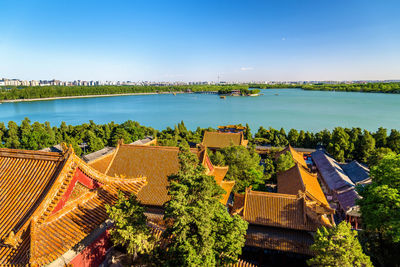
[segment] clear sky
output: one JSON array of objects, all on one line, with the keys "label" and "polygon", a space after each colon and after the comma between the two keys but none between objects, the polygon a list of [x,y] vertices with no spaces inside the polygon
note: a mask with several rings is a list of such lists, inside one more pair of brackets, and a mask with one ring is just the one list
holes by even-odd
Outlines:
[{"label": "clear sky", "polygon": [[0,0],[0,77],[27,79],[95,80],[208,81],[217,80],[218,74],[221,80],[232,81],[273,80],[345,80],[368,79],[400,79],[400,0],[291,0],[258,1],[246,0],[197,0],[163,1],[141,0],[122,1],[60,0],[39,1]]}]

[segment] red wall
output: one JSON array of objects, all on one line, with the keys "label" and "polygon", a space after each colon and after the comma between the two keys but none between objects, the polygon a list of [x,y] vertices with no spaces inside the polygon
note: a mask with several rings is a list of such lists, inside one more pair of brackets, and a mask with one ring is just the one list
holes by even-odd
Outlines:
[{"label": "red wall", "polygon": [[110,240],[110,235],[108,230],[107,230],[92,243],[88,246],[69,263],[70,264],[75,267],[97,267],[105,260],[105,256],[108,249],[111,248],[112,244]]},{"label": "red wall", "polygon": [[78,167],[75,172],[75,174],[68,187],[64,194],[55,208],[52,213],[53,214],[62,209],[70,196],[74,188],[76,183],[79,182],[88,188],[91,189],[97,188],[102,185],[96,181],[85,175]]}]

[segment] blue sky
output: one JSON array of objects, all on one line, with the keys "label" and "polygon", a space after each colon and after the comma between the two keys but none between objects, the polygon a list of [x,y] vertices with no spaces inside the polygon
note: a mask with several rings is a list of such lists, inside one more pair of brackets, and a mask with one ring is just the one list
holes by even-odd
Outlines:
[{"label": "blue sky", "polygon": [[217,80],[218,74],[221,80],[234,81],[269,80],[344,80],[367,79],[400,79],[400,1],[365,0],[361,1],[343,0],[277,0],[273,1],[231,0],[222,1],[216,0],[157,1],[147,0],[117,1],[66,0],[36,1],[0,0],[0,77],[27,79],[96,80],[119,80],[186,81]]}]

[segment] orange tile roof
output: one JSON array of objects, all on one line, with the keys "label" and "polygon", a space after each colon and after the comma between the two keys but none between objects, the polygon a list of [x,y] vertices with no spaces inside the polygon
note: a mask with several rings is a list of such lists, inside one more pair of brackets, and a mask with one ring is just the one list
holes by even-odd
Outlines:
[{"label": "orange tile roof", "polygon": [[114,150],[113,152],[102,156],[92,161],[88,162],[88,165],[92,167],[102,173],[106,173],[105,172],[111,161],[115,152]]},{"label": "orange tile roof", "polygon": [[306,212],[305,199],[295,195],[261,192],[246,190],[245,200],[243,214],[245,220],[252,224],[277,227],[310,231],[315,231],[320,225],[306,216]]},{"label": "orange tile roof", "polygon": [[248,142],[248,140],[244,140],[244,137],[242,132],[237,133],[215,132],[210,132],[206,131],[203,138],[202,145],[203,145],[209,148],[222,148],[227,147],[233,145],[238,145],[247,146]]},{"label": "orange tile roof", "polygon": [[[136,193],[146,184],[145,179],[121,179],[106,176],[88,166],[74,154],[71,147],[62,153],[0,149],[0,189],[3,198],[0,207],[0,265],[43,265],[51,262],[70,249],[102,222],[107,219],[106,213],[99,212],[103,207],[103,202],[112,203],[116,196],[117,189],[130,193]],[[77,169],[92,181],[100,186],[96,189],[87,191],[83,196],[71,201],[67,201],[64,206],[60,206],[68,190],[74,188],[73,180]],[[87,205],[87,218],[93,223],[89,224],[74,219],[71,228],[63,222],[69,218],[76,218],[74,214],[78,213]],[[57,212],[56,207],[61,207]]]},{"label": "orange tile roof", "polygon": [[293,158],[293,160],[301,165],[306,168],[308,168],[303,156],[304,155],[300,152],[297,152],[294,148],[289,145],[286,148],[276,154],[275,157],[277,158],[282,154],[287,153],[285,152],[289,151]]},{"label": "orange tile roof", "polygon": [[226,204],[228,201],[233,188],[235,184],[235,181],[222,181],[220,184],[220,185],[226,192],[223,196],[222,200],[221,198],[221,203]]},{"label": "orange tile roof", "polygon": [[229,167],[227,165],[226,167],[214,166],[214,171],[210,174],[214,176],[217,183],[218,184],[220,184],[226,175],[228,171]]},{"label": "orange tile roof", "polygon": [[290,194],[297,195],[301,191],[305,192],[310,195],[316,200],[329,208],[329,205],[318,181],[317,176],[310,173],[303,167],[297,163],[292,168],[286,171],[282,172],[277,175],[278,187],[278,193],[286,194]]},{"label": "orange tile roof", "polygon": [[[143,146],[120,144],[117,148],[112,160],[106,170],[106,174],[121,177],[129,176],[133,177],[140,176],[147,176],[148,185],[141,190],[138,195],[139,200],[145,205],[158,206],[162,206],[169,198],[167,189],[168,183],[167,176],[179,172],[179,161],[178,157],[179,147],[153,146]],[[222,186],[222,174],[227,173],[227,167],[214,167],[208,157],[206,150],[194,148],[190,150],[199,157],[200,161],[207,169],[206,173],[216,177],[218,184]],[[226,183],[224,189],[228,192],[223,197],[222,201],[228,200],[231,189],[231,183]]]}]

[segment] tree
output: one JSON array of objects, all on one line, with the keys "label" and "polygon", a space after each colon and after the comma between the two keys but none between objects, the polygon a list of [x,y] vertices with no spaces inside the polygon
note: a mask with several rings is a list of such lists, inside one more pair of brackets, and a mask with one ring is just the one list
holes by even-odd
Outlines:
[{"label": "tree", "polygon": [[396,266],[400,258],[398,254],[400,247],[400,156],[390,153],[380,160],[376,166],[372,167],[371,171],[372,183],[363,187],[359,188],[359,192],[362,197],[357,203],[359,205],[362,216],[362,220],[365,230],[367,238],[365,245],[369,250],[373,258],[382,266]]},{"label": "tree", "polygon": [[348,150],[350,147],[350,140],[349,142],[350,137],[343,128],[339,127],[336,127],[333,131],[331,140],[327,148],[328,153],[329,153],[335,158],[339,161],[343,162],[345,160],[345,156],[347,155]]},{"label": "tree", "polygon": [[225,265],[237,262],[237,260],[245,241],[244,237],[247,227],[247,223],[237,216],[231,217],[228,213],[226,209],[219,201],[224,190],[217,185],[214,178],[205,174],[204,168],[198,161],[197,157],[190,152],[188,147],[180,146],[179,158],[180,164],[180,168],[179,172],[168,177],[170,184],[168,188],[168,193],[171,198],[165,205],[165,212],[164,219],[169,222],[163,236],[169,239],[163,258],[163,266],[215,266]]},{"label": "tree", "polygon": [[369,167],[371,167],[377,165],[386,155],[395,153],[389,148],[380,147],[373,150],[369,156],[368,160],[367,161]]},{"label": "tree", "polygon": [[3,144],[3,139],[5,134],[7,130],[3,122],[0,122],[0,147],[1,147],[5,146]]},{"label": "tree", "polygon": [[373,133],[373,136],[376,142],[376,146],[379,147],[386,147],[387,143],[387,129],[380,127],[374,135]]},{"label": "tree", "polygon": [[22,122],[20,128],[21,143],[21,147],[25,149],[30,149],[29,140],[31,133],[32,129],[29,118],[26,117]]},{"label": "tree", "polygon": [[147,255],[152,252],[156,244],[156,239],[146,224],[147,219],[144,213],[145,212],[145,208],[141,206],[135,195],[131,195],[127,198],[120,190],[118,193],[118,199],[114,206],[106,205],[106,210],[111,220],[113,220],[114,226],[110,231],[111,237],[114,244],[123,246],[134,262],[139,256]]},{"label": "tree", "polygon": [[5,147],[10,148],[20,148],[20,143],[18,133],[19,128],[17,124],[15,122],[11,121],[8,124],[8,129],[6,133],[5,143]]},{"label": "tree", "polygon": [[366,130],[364,130],[363,134],[359,142],[359,150],[357,156],[358,159],[363,162],[367,162],[368,159],[375,148],[375,140],[371,134]]},{"label": "tree", "polygon": [[308,265],[313,266],[330,266],[351,267],[355,266],[366,267],[373,266],[368,256],[363,253],[359,240],[357,238],[357,232],[351,229],[351,225],[344,221],[343,220],[340,224],[332,228],[328,228],[323,227],[318,229],[314,237],[315,243],[311,246],[311,250],[316,254],[313,258],[307,261]]},{"label": "tree", "polygon": [[295,163],[291,154],[288,150],[287,152],[283,153],[277,158],[276,163],[276,172],[282,172],[287,170],[291,168],[295,165]]},{"label": "tree", "polygon": [[299,137],[299,134],[297,130],[295,129],[291,129],[288,133],[288,138],[289,144],[293,146],[297,146],[297,141]]},{"label": "tree", "polygon": [[233,189],[234,192],[244,192],[247,187],[252,186],[254,190],[259,190],[264,187],[268,177],[264,175],[264,168],[260,164],[261,158],[256,152],[254,147],[247,148],[243,146],[231,146],[224,148],[214,154],[215,155],[210,154],[210,158],[213,163],[219,165],[226,166],[230,166],[225,179],[236,181],[235,185]]},{"label": "tree", "polygon": [[250,128],[248,124],[246,122],[246,127],[244,131],[244,136],[246,140],[252,140],[252,136]]},{"label": "tree", "polygon": [[388,147],[393,151],[397,153],[400,153],[400,133],[398,130],[392,129],[390,134],[388,138],[387,139],[387,147]]}]

